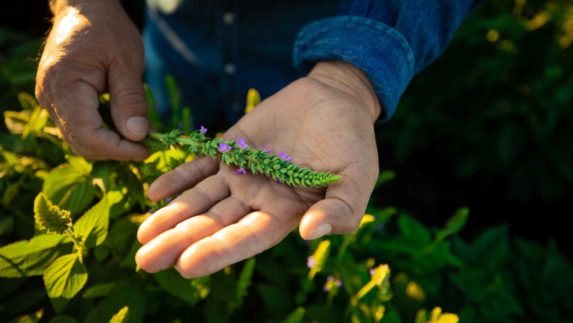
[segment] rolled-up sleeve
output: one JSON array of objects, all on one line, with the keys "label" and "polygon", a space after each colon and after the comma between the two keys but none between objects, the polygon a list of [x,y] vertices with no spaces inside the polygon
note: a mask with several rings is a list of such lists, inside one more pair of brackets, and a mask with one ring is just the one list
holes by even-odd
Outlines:
[{"label": "rolled-up sleeve", "polygon": [[347,62],[362,70],[370,80],[379,98],[383,110],[377,124],[390,119],[394,113],[399,100],[413,76],[434,61],[443,51],[460,23],[475,4],[475,0],[353,0],[344,2],[340,15],[317,21],[305,26],[298,34],[294,43],[293,60],[296,67],[308,71],[319,61],[337,60]]}]

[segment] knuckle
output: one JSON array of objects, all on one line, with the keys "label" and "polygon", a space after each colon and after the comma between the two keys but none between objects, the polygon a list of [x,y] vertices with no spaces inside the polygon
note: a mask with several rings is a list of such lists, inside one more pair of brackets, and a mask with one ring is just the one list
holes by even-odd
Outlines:
[{"label": "knuckle", "polygon": [[144,98],[144,94],[142,90],[134,86],[122,89],[116,92],[116,99],[115,104],[119,104],[123,106],[129,106],[146,107],[146,103]]},{"label": "knuckle", "polygon": [[362,216],[356,215],[352,215],[351,217],[350,226],[349,226],[351,233],[354,233],[359,229],[361,221],[362,221]]}]

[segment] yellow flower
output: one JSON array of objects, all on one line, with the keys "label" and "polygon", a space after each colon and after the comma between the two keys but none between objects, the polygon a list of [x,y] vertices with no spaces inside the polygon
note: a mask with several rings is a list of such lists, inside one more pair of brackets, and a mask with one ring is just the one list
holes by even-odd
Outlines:
[{"label": "yellow flower", "polygon": [[455,323],[459,322],[459,318],[458,315],[451,313],[442,313],[442,311],[441,307],[435,307],[432,311],[430,321],[429,319],[428,323]]}]

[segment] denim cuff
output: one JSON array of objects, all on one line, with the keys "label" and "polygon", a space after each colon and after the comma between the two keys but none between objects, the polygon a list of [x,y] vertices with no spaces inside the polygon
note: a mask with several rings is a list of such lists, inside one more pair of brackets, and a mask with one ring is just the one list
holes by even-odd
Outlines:
[{"label": "denim cuff", "polygon": [[415,63],[413,51],[407,41],[401,33],[385,24],[376,20],[355,16],[338,16],[314,22],[304,27],[298,34],[295,41],[293,53],[294,66],[308,72],[314,64],[321,61],[334,60],[347,62],[362,70],[371,82],[377,94],[381,104],[382,112],[375,125],[389,120],[394,113],[399,100],[413,76]]}]

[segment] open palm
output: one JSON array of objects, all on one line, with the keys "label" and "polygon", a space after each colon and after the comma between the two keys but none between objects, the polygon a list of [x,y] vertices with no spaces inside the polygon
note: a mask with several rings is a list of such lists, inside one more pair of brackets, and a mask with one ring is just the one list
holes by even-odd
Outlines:
[{"label": "open palm", "polygon": [[293,188],[260,175],[238,174],[232,169],[206,157],[196,159],[158,178],[150,187],[149,199],[158,200],[184,191],[180,196],[148,218],[140,227],[138,237],[143,246],[136,255],[137,264],[149,273],[175,266],[182,276],[189,278],[204,276],[259,253],[277,244],[299,225],[302,238],[311,239],[330,233],[350,233],[357,229],[378,175],[378,159],[371,111],[365,107],[364,100],[322,82],[318,78],[306,77],[294,82],[280,92],[264,101],[225,133],[225,138],[231,139],[244,138],[251,147],[266,147],[274,153],[285,152],[292,158],[292,163],[319,171],[333,172],[341,176],[341,180],[325,189]]}]

